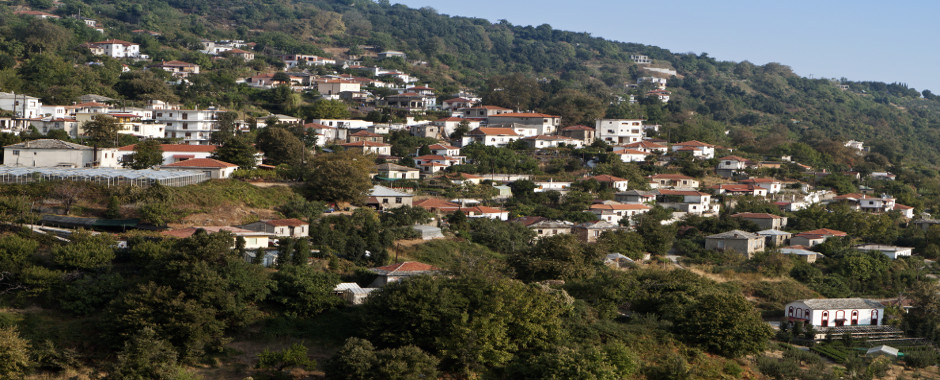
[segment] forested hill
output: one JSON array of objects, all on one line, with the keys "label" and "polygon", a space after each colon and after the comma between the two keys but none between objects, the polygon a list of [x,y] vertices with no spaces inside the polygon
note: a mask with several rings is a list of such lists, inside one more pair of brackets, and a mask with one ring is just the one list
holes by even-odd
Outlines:
[{"label": "forested hill", "polygon": [[[267,0],[190,0],[66,1],[55,9],[50,0],[10,1],[0,16],[0,33],[8,43],[0,44],[1,86],[3,90],[48,91],[50,86],[41,87],[30,81],[38,75],[26,75],[12,79],[11,57],[22,65],[42,52],[57,52],[79,64],[85,57],[75,50],[81,43],[106,37],[135,41],[155,60],[184,59],[208,63],[208,57],[198,57],[201,39],[241,39],[258,43],[254,48],[274,63],[273,55],[287,53],[320,54],[342,59],[354,54],[370,64],[375,51],[393,49],[407,53],[407,62],[382,61],[383,67],[400,69],[416,75],[445,97],[463,88],[482,93],[488,103],[563,115],[567,124],[590,124],[595,117],[642,117],[663,125],[663,136],[673,140],[695,139],[739,148],[757,155],[791,154],[806,165],[833,170],[891,170],[900,176],[923,174],[909,171],[923,167],[935,168],[940,160],[940,100],[927,90],[921,93],[902,84],[804,78],[796,75],[785,65],[721,62],[702,54],[676,54],[657,47],[610,41],[587,34],[556,30],[545,24],[535,27],[439,14],[431,8],[414,9],[384,1]],[[237,97],[233,77],[221,71],[208,76],[211,85],[175,91],[184,103],[241,107],[246,101]],[[651,57],[654,67],[675,69],[678,74],[667,82],[673,97],[666,106],[641,96],[651,87],[625,88],[647,73],[629,58],[633,53]],[[62,19],[51,31],[36,27],[37,21],[14,16],[12,10],[28,8],[66,16],[78,14],[95,18],[107,28],[104,36]],[[864,140],[873,152],[864,160],[841,146],[846,139]],[[102,78],[99,85],[80,84],[81,89],[120,96],[111,86],[117,78]],[[618,103],[631,92],[640,95],[639,104]],[[158,38],[133,30],[159,31]],[[38,93],[45,98],[61,94]]]}]

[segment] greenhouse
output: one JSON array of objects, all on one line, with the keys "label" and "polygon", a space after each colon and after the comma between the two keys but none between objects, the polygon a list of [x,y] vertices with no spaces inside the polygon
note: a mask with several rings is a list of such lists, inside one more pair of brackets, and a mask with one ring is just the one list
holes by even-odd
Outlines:
[{"label": "greenhouse", "polygon": [[0,166],[0,183],[27,183],[40,181],[61,180],[66,180],[88,182],[104,185],[109,187],[126,185],[137,186],[147,186],[157,183],[166,186],[178,187],[201,183],[210,179],[206,173],[199,171],[165,170],[148,169],[140,170],[113,168],[65,168],[43,167],[18,167]]}]

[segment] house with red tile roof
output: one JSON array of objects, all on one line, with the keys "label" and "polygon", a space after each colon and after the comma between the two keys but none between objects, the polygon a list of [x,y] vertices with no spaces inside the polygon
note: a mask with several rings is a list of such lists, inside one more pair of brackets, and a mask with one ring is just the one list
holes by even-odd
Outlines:
[{"label": "house with red tile roof", "polygon": [[159,68],[171,73],[174,77],[183,78],[188,76],[191,74],[199,74],[200,70],[199,66],[195,64],[172,59],[171,61],[163,61],[159,64],[157,64],[149,67],[154,68]]},{"label": "house with red tile roof", "polygon": [[193,158],[161,166],[160,169],[171,170],[185,170],[206,172],[211,179],[222,179],[229,178],[234,171],[239,167],[230,163],[209,158]]},{"label": "house with red tile roof", "polygon": [[[203,158],[209,158],[218,147],[214,145],[201,145],[179,144],[160,144],[163,156],[163,166],[190,159]],[[118,159],[123,162],[129,160],[137,144],[133,144],[117,148]]]},{"label": "house with red tile roof", "polygon": [[739,180],[738,183],[758,186],[767,189],[768,194],[775,194],[780,192],[782,188],[782,182],[778,180],[771,178],[748,178],[750,179]]},{"label": "house with red tile roof", "polygon": [[202,230],[209,234],[224,232],[232,233],[233,237],[232,247],[234,248],[238,237],[245,239],[245,249],[254,250],[268,248],[270,240],[273,234],[265,232],[254,231],[236,227],[228,226],[203,226],[199,227],[190,227],[163,231],[161,234],[165,236],[182,239],[190,237],[198,231]]},{"label": "house with red tile roof", "polygon": [[767,189],[758,186],[747,184],[721,184],[708,187],[719,195],[725,194],[728,195],[748,195],[758,197],[766,197],[768,193]]},{"label": "house with red tile roof", "polygon": [[636,142],[620,146],[624,148],[632,149],[643,152],[657,154],[666,154],[669,150],[668,146],[664,145],[652,141],[646,140]]},{"label": "house with red tile roof", "polygon": [[806,231],[795,235],[791,238],[790,245],[798,245],[808,247],[812,247],[817,245],[832,237],[845,237],[849,235],[845,232],[824,228],[820,229]]},{"label": "house with red tile roof", "polygon": [[391,145],[379,142],[361,141],[341,144],[339,144],[348,150],[355,150],[365,154],[375,154],[381,156],[389,156],[390,154]]},{"label": "house with red tile roof", "polygon": [[491,116],[507,113],[514,113],[512,109],[491,105],[481,105],[472,107],[459,109],[465,118],[486,119]]},{"label": "house with red tile roof", "polygon": [[463,138],[462,145],[465,146],[472,142],[480,143],[487,146],[503,147],[512,142],[522,138],[513,128],[479,127],[467,133],[469,134]]},{"label": "house with red tile roof", "polygon": [[396,263],[389,265],[368,269],[379,277],[368,287],[382,287],[392,283],[412,277],[424,275],[437,275],[443,271],[439,268],[431,265],[413,261],[405,261],[407,262]]},{"label": "house with red tile roof", "polygon": [[612,154],[618,155],[623,162],[643,162],[652,154],[649,153],[633,149],[615,146],[613,149]]},{"label": "house with red tile roof", "polygon": [[691,177],[680,174],[658,174],[649,176],[651,188],[698,188],[700,182]]},{"label": "house with red tile roof", "polygon": [[672,152],[687,152],[691,153],[693,157],[707,159],[714,158],[715,149],[716,145],[709,144],[694,140],[674,144],[671,146]]},{"label": "house with red tile roof", "polygon": [[140,46],[139,44],[129,42],[115,39],[105,40],[88,44],[102,50],[102,55],[106,55],[115,58],[146,58],[145,56],[141,55],[139,50]]},{"label": "house with red tile roof", "polygon": [[717,204],[712,204],[710,194],[697,191],[686,190],[657,189],[656,203],[665,208],[670,208],[682,212],[693,214],[710,214],[717,215],[721,207]]},{"label": "house with red tile roof", "polygon": [[349,135],[348,139],[350,143],[353,143],[361,141],[384,143],[384,137],[379,134],[370,132],[367,130],[360,130]]},{"label": "house with red tile roof", "polygon": [[522,138],[522,141],[525,142],[528,147],[535,149],[556,148],[564,146],[579,148],[583,147],[583,142],[584,141],[564,136],[554,135],[536,135]]},{"label": "house with red tile roof", "polygon": [[621,220],[626,219],[631,221],[634,216],[648,212],[651,208],[650,206],[639,204],[625,204],[610,203],[606,204],[592,204],[588,210],[593,213],[601,220],[616,224],[620,224]]},{"label": "house with red tile roof", "polygon": [[464,108],[470,108],[474,106],[477,102],[473,100],[460,97],[446,100],[442,101],[442,109],[447,110],[456,110]]},{"label": "house with red tile roof", "polygon": [[487,125],[496,126],[508,126],[515,130],[517,134],[524,136],[549,135],[555,134],[561,124],[561,116],[529,112],[512,112],[508,113],[501,113],[487,117]]},{"label": "house with red tile roof", "polygon": [[627,191],[628,189],[628,180],[626,179],[604,174],[584,178],[587,180],[594,180],[613,189],[618,192]]}]

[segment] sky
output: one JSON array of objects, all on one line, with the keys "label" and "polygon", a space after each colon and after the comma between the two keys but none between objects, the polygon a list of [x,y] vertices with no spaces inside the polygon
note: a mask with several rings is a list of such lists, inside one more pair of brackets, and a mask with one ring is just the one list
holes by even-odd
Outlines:
[{"label": "sky", "polygon": [[483,0],[465,1],[443,0],[392,0],[413,8],[432,7],[441,14],[483,18],[494,22],[503,18],[515,25],[550,25],[556,29],[581,32],[612,40],[657,46],[678,53],[703,53],[722,61],[748,61],[759,65],[776,62],[789,66],[799,75],[815,78],[845,78],[854,81],[900,82],[921,91],[927,89],[940,94],[940,50],[935,39],[940,38],[940,23],[935,20],[940,13],[940,0],[901,0],[894,2],[859,0],[793,0],[785,1],[751,0],[747,1],[655,0],[634,1],[630,0],[539,0]]}]

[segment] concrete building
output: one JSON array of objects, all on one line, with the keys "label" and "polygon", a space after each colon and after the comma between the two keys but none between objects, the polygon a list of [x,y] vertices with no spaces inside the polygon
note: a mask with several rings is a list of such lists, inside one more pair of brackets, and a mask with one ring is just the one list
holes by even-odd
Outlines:
[{"label": "concrete building", "polygon": [[74,168],[93,167],[109,167],[113,168],[120,167],[117,148],[98,148],[96,153],[95,148],[87,146],[54,139],[38,139],[10,145],[4,147],[3,165],[14,167],[69,167]]},{"label": "concrete building", "polygon": [[763,251],[765,246],[765,239],[761,236],[756,234],[738,230],[733,230],[722,233],[711,235],[706,237],[705,248],[711,250],[729,250],[744,254],[749,258],[755,253]]},{"label": "concrete building", "polygon": [[156,110],[154,117],[157,121],[166,125],[165,132],[167,138],[181,138],[184,143],[199,145],[209,145],[212,132],[218,131],[217,116],[218,110],[213,110]]},{"label": "concrete building", "polygon": [[872,326],[883,325],[884,307],[881,303],[871,300],[859,298],[843,298],[841,299],[809,299],[791,302],[784,307],[785,318],[789,321],[802,321],[818,328],[849,326]]}]

